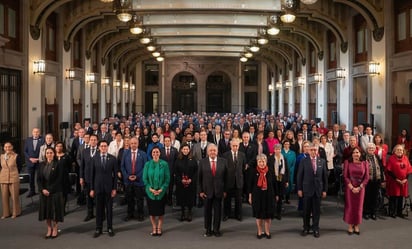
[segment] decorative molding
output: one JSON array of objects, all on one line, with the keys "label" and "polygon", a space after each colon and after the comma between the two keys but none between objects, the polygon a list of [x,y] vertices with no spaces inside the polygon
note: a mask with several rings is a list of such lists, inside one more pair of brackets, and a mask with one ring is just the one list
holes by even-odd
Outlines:
[{"label": "decorative molding", "polygon": [[40,30],[38,26],[37,25],[33,26],[35,25],[30,25],[30,34],[32,38],[32,39],[37,40],[40,38]]},{"label": "decorative molding", "polygon": [[342,42],[340,48],[341,48],[341,52],[346,53],[348,49],[348,42],[346,41],[347,42]]},{"label": "decorative molding", "polygon": [[378,27],[380,28],[375,28],[373,31],[373,36],[374,40],[378,42],[381,41],[384,35],[384,27]]},{"label": "decorative molding", "polygon": [[90,50],[86,50],[85,53],[86,59],[90,59],[91,57],[91,51]]},{"label": "decorative molding", "polygon": [[324,56],[324,52],[323,51],[319,51],[318,54],[318,58],[319,60],[323,60]]},{"label": "decorative molding", "polygon": [[65,51],[68,52],[70,51],[71,47],[71,43],[69,41],[65,40],[63,46]]}]

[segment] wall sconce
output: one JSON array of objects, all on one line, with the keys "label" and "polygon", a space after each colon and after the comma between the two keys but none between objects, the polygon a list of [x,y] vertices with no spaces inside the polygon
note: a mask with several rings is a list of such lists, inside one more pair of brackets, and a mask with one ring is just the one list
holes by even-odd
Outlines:
[{"label": "wall sconce", "polygon": [[274,88],[272,84],[270,84],[268,85],[268,89],[270,92],[274,91]]},{"label": "wall sconce", "polygon": [[276,82],[275,88],[278,90],[280,90],[282,88],[282,84],[280,82]]},{"label": "wall sconce", "polygon": [[76,79],[76,70],[72,68],[68,68],[70,69],[66,69],[66,79],[72,80]]},{"label": "wall sconce", "polygon": [[305,85],[306,79],[303,77],[299,77],[298,80],[297,86],[299,86],[303,87]]},{"label": "wall sconce", "polygon": [[289,80],[288,79],[285,83],[285,88],[291,88],[293,85],[291,81]]},{"label": "wall sconce", "polygon": [[45,73],[45,69],[46,65],[45,60],[38,60],[33,62],[33,74],[43,74]]},{"label": "wall sconce", "polygon": [[101,84],[104,85],[109,85],[110,83],[110,77],[105,77],[101,79]]},{"label": "wall sconce", "polygon": [[123,90],[128,90],[129,89],[129,85],[128,82],[124,82],[123,86]]},{"label": "wall sconce", "polygon": [[135,88],[135,84],[131,84],[130,89],[131,91],[135,91],[136,87]]},{"label": "wall sconce", "polygon": [[115,80],[113,86],[114,84],[114,87],[118,88],[122,85],[121,84],[120,80]]},{"label": "wall sconce", "polygon": [[87,83],[94,84],[96,81],[96,74],[94,73],[87,73],[86,77],[86,81]]},{"label": "wall sconce", "polygon": [[345,69],[343,68],[336,68],[336,72],[335,70],[336,75],[336,79],[344,79],[345,77]]},{"label": "wall sconce", "polygon": [[375,75],[379,75],[380,73],[379,62],[371,61],[370,61],[368,65],[368,71],[369,75],[373,76]]}]

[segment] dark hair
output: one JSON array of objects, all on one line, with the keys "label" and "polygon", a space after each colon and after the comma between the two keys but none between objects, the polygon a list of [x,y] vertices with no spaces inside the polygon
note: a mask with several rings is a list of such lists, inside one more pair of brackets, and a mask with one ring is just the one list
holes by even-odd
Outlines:
[{"label": "dark hair", "polygon": [[151,155],[153,151],[153,150],[158,149],[160,153],[160,147],[156,145],[154,146],[153,146],[150,152]]},{"label": "dark hair", "polygon": [[361,156],[359,160],[362,161],[364,161],[362,157],[362,149],[358,146],[356,146],[352,148],[350,152],[350,156],[351,155],[349,159],[349,162],[353,162],[353,158],[352,155],[354,151],[355,150],[357,149],[361,154]]},{"label": "dark hair", "polygon": [[57,145],[61,144],[63,148],[63,152],[65,153],[66,152],[66,148],[64,143],[62,141],[58,141],[55,143],[55,147],[57,147]]},{"label": "dark hair", "polygon": [[104,140],[100,140],[102,141],[99,141],[97,146],[99,147],[101,144],[102,143],[106,143],[106,145],[108,145],[108,141]]},{"label": "dark hair", "polygon": [[190,159],[192,159],[192,152],[191,152],[189,144],[185,142],[185,143],[182,144],[179,150],[178,159],[183,159],[184,155],[183,156],[182,150],[184,147],[188,147],[189,148],[189,152],[188,157]]}]

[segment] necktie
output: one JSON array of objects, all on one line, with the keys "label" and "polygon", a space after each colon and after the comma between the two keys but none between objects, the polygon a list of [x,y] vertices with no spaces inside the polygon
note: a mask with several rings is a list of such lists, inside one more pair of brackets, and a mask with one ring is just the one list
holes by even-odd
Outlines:
[{"label": "necktie", "polygon": [[212,175],[215,176],[216,174],[216,163],[213,159],[211,162],[211,167]]},{"label": "necktie", "polygon": [[33,149],[36,150],[37,146],[38,140],[36,137],[34,140],[33,138]]},{"label": "necktie", "polygon": [[371,142],[371,136],[369,134],[368,139],[369,137],[369,142]]},{"label": "necktie", "polygon": [[136,167],[135,168],[136,160],[136,152],[132,152],[132,175],[135,175]]},{"label": "necktie", "polygon": [[102,155],[102,165],[105,170],[106,167],[106,155]]},{"label": "necktie", "polygon": [[316,174],[316,158],[312,158],[312,166],[314,174]]},{"label": "necktie", "polygon": [[92,156],[94,156],[95,150],[95,148],[92,148],[91,150]]},{"label": "necktie", "polygon": [[166,148],[166,157],[169,158],[170,156],[170,148]]},{"label": "necktie", "polygon": [[80,145],[84,144],[83,143],[83,139],[81,137],[79,140]]},{"label": "necktie", "polygon": [[234,152],[234,162],[236,166],[237,163],[237,152]]}]

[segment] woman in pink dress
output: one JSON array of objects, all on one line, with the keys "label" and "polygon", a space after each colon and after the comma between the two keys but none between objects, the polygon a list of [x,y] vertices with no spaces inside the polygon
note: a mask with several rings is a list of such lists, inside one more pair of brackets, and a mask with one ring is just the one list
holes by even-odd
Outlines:
[{"label": "woman in pink dress", "polygon": [[363,207],[365,192],[365,187],[369,179],[369,167],[367,161],[362,161],[361,156],[361,150],[359,147],[355,147],[352,149],[351,158],[345,161],[344,166],[345,195],[344,219],[343,220],[349,225],[347,233],[351,235],[354,233],[358,235],[360,234],[359,225],[362,221]]},{"label": "woman in pink dress", "polygon": [[274,147],[275,145],[280,143],[278,139],[274,137],[276,136],[275,135],[274,131],[270,131],[268,132],[268,136],[265,140],[268,145],[269,151],[269,155],[272,155],[274,152]]}]

